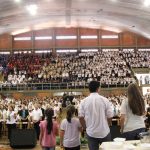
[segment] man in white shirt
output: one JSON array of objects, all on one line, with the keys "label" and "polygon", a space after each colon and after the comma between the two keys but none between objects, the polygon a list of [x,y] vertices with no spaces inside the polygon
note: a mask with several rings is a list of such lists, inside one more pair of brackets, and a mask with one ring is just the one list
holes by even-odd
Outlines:
[{"label": "man in white shirt", "polygon": [[111,139],[110,130],[109,128],[108,121],[110,121],[113,116],[113,111],[111,105],[111,104],[108,99],[98,94],[100,83],[96,81],[92,81],[89,83],[89,87],[90,95],[84,99],[83,100],[80,105],[79,112],[79,118],[82,125],[87,134],[88,141],[88,145],[90,150],[99,150],[99,144],[101,144],[103,142],[112,140]]},{"label": "man in white shirt", "polygon": [[34,124],[34,128],[36,132],[37,136],[37,140],[38,138],[39,140],[40,130],[39,124],[42,119],[42,113],[41,109],[38,108],[38,104],[35,104],[34,106],[35,108],[32,112],[31,114],[32,120]]},{"label": "man in white shirt", "polygon": [[60,108],[59,108],[57,103],[56,103],[53,109],[54,109],[54,117],[57,118],[59,113]]}]

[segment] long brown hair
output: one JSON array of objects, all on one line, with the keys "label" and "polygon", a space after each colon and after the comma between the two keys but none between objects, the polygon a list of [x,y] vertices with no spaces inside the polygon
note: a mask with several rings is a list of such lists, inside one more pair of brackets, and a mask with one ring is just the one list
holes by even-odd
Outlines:
[{"label": "long brown hair", "polygon": [[53,122],[52,118],[54,114],[54,113],[53,109],[49,108],[47,110],[46,108],[45,114],[47,122],[47,126],[48,134],[51,134],[53,127]]},{"label": "long brown hair", "polygon": [[75,107],[73,105],[69,105],[67,108],[67,114],[66,118],[69,123],[71,123],[71,119],[73,116],[75,112]]},{"label": "long brown hair", "polygon": [[145,105],[144,100],[140,91],[137,84],[132,83],[132,85],[131,83],[128,87],[128,100],[129,106],[132,111],[133,114],[135,115],[142,116],[144,114],[145,110]]}]

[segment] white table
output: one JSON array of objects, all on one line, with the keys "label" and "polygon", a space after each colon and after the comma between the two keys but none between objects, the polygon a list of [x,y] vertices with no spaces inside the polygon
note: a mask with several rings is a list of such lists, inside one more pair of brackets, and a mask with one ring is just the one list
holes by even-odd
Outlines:
[{"label": "white table", "polygon": [[121,147],[116,147],[112,144],[115,142],[103,142],[100,147],[100,150],[127,150],[125,147],[131,144],[134,144],[132,145],[136,144],[137,145],[135,149],[133,150],[141,150],[140,145],[141,144],[139,140],[135,140],[137,141],[125,141]]}]

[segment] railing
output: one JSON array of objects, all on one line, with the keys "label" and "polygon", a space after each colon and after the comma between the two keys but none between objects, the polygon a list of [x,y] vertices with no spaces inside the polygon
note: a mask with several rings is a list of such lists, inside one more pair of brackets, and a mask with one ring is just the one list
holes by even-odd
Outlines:
[{"label": "railing", "polygon": [[[72,82],[64,82],[60,83],[36,83],[20,84],[15,85],[5,84],[6,85],[2,84],[0,85],[0,89],[1,93],[3,91],[21,91],[28,90],[26,91],[35,90],[54,90],[69,89],[84,89],[88,88],[88,83],[87,83],[80,85],[76,85],[78,84],[73,85]],[[116,84],[112,85],[108,84],[101,84],[100,82],[100,88],[113,88],[122,87],[126,87],[129,85],[125,84]]]}]

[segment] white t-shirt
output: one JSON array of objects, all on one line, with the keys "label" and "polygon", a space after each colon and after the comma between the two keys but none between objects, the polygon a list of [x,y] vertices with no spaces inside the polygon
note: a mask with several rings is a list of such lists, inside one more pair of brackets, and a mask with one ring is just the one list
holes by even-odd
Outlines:
[{"label": "white t-shirt", "polygon": [[59,108],[60,109],[58,106],[54,106],[54,117],[57,117],[59,112]]},{"label": "white t-shirt", "polygon": [[96,138],[103,138],[107,136],[109,134],[110,130],[108,124],[107,118],[112,118],[113,116],[113,111],[111,105],[111,104],[108,99],[102,96],[101,96],[97,93],[91,93],[90,95],[83,100],[81,102],[79,109],[79,117],[84,117],[86,124],[86,131],[89,136]]},{"label": "white t-shirt", "polygon": [[126,117],[125,120],[123,132],[127,132],[142,128],[145,128],[144,117],[145,116],[141,116],[135,115],[133,114],[131,109],[130,108],[128,104],[128,100],[123,100],[121,107],[121,111],[120,109],[121,114],[125,114]]},{"label": "white t-shirt", "polygon": [[75,147],[76,147],[80,145],[80,142],[79,129],[81,126],[80,121],[79,123],[79,119],[75,118],[72,118],[71,121],[71,123],[68,122],[67,119],[64,119],[61,124],[60,129],[64,131],[65,131],[63,143],[64,148],[65,147],[70,147],[68,148]]},{"label": "white t-shirt", "polygon": [[15,112],[13,111],[9,112],[11,111],[7,111],[7,116],[8,120],[7,118],[7,124],[15,124],[16,123]]},{"label": "white t-shirt", "polygon": [[31,114],[33,120],[37,121],[41,121],[40,120],[42,116],[42,112],[41,109],[37,109],[37,110],[34,109]]}]

